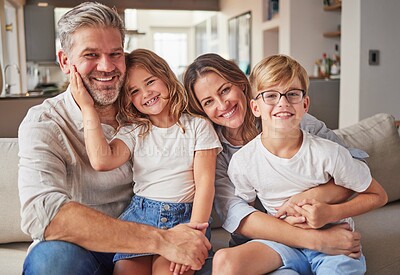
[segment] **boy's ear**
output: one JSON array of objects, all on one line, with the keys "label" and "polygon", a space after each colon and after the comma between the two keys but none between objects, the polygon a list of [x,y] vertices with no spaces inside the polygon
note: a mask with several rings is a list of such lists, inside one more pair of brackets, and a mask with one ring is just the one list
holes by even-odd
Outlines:
[{"label": "boy's ear", "polygon": [[258,104],[256,100],[252,99],[250,102],[250,106],[251,110],[252,111],[254,116],[256,117],[260,117],[261,116],[261,112],[260,112]]},{"label": "boy's ear", "polygon": [[60,50],[57,55],[59,63],[59,65],[61,69],[65,74],[69,74],[71,72],[70,68],[69,59],[66,53],[62,50]]},{"label": "boy's ear", "polygon": [[303,101],[305,112],[308,112],[310,104],[310,97],[308,96],[306,96]]}]

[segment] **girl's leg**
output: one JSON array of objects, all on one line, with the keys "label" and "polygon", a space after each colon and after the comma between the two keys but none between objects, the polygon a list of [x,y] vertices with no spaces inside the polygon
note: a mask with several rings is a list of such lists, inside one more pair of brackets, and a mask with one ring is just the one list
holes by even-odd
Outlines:
[{"label": "girl's leg", "polygon": [[[153,261],[153,274],[156,275],[170,275],[173,273],[169,270],[171,262],[165,258],[161,256],[154,256]],[[186,275],[193,275],[194,273],[194,271],[190,269],[182,274]]]},{"label": "girl's leg", "polygon": [[152,260],[153,256],[144,256],[142,257],[138,257],[130,259],[122,260],[117,261],[114,268],[114,272],[113,275],[135,274],[151,275],[152,273]]},{"label": "girl's leg", "polygon": [[231,275],[236,274],[240,275],[245,274],[264,274],[275,270],[282,266],[282,260],[279,254],[267,245],[257,242],[249,242],[235,247],[218,250],[213,259],[213,274],[224,275],[224,274]]}]

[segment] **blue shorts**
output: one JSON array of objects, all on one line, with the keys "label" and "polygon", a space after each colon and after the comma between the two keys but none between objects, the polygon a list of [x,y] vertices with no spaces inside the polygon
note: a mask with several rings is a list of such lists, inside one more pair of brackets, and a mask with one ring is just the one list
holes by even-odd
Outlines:
[{"label": "blue shorts", "polygon": [[282,260],[283,264],[280,269],[291,269],[303,275],[311,274],[342,274],[346,275],[353,274],[365,274],[366,270],[366,264],[364,254],[358,259],[354,259],[345,255],[328,255],[314,250],[293,248],[276,242],[256,239],[250,242],[259,242],[268,246],[278,253]]},{"label": "blue shorts", "polygon": [[[119,218],[122,220],[144,224],[163,229],[168,229],[182,223],[189,223],[192,211],[193,203],[178,203],[162,202],[149,199],[135,195],[132,199],[130,204],[120,216]],[[134,254],[122,253],[116,253],[113,260],[115,262],[119,260],[132,258],[141,256],[154,255],[149,253]]]}]

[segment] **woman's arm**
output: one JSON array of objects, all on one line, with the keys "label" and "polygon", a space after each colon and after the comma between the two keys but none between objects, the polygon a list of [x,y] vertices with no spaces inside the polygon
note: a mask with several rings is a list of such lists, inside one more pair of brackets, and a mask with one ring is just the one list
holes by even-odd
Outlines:
[{"label": "woman's arm", "polygon": [[94,106],[93,98],[89,94],[84,86],[81,77],[75,68],[75,72],[70,74],[71,90],[74,99],[81,109],[83,118],[85,142],[86,151],[87,151],[91,165],[95,170],[102,171],[106,171],[114,169],[120,166],[130,159],[130,150],[121,140],[115,139],[109,144],[106,139],[103,132],[99,116]]},{"label": "woman's arm", "polygon": [[328,229],[317,230],[313,229],[304,229],[295,227],[281,220],[262,212],[257,211],[250,214],[242,220],[239,227],[236,232],[254,239],[256,238],[270,240],[282,243],[289,246],[301,248],[306,248],[319,251],[331,255],[344,254],[357,259],[360,255],[360,241],[361,235],[357,232],[352,232],[348,224],[335,225]]},{"label": "woman's arm", "polygon": [[280,217],[284,215],[295,215],[299,213],[293,208],[293,205],[306,202],[312,199],[329,204],[341,203],[345,201],[353,195],[354,191],[344,187],[335,184],[333,177],[329,182],[310,189],[301,193],[295,195],[290,198],[287,202],[277,209],[278,210],[274,217]]},{"label": "woman's arm", "polygon": [[215,190],[214,184],[215,176],[216,163],[217,149],[212,149],[208,150],[200,150],[195,152],[194,165],[195,194],[194,198],[192,214],[191,218],[191,222],[200,223],[208,222],[211,213],[213,202]]},{"label": "woman's arm", "polygon": [[343,203],[330,205],[314,200],[306,200],[298,205],[294,205],[295,210],[306,218],[308,226],[314,228],[318,228],[328,223],[332,223],[350,217],[359,215],[382,206],[387,203],[387,194],[381,185],[374,179],[372,179],[371,183],[365,191],[360,193],[352,199]]}]

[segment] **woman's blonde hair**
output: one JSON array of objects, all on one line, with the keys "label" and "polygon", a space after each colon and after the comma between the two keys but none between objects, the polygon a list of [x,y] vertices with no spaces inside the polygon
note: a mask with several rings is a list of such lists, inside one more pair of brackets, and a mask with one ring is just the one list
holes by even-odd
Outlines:
[{"label": "woman's blonde hair", "polygon": [[210,73],[215,73],[226,81],[231,83],[234,85],[242,88],[246,99],[246,112],[243,124],[240,127],[241,138],[246,143],[253,139],[259,132],[256,126],[256,119],[250,110],[249,103],[251,99],[251,88],[248,80],[246,76],[234,62],[227,60],[217,54],[209,53],[200,56],[195,59],[192,64],[189,65],[184,74],[183,80],[185,88],[188,94],[189,99],[188,108],[188,112],[208,118],[195,94],[194,90],[194,86],[198,79]]},{"label": "woman's blonde hair", "polygon": [[272,86],[280,85],[286,83],[284,89],[288,89],[292,82],[297,78],[300,82],[302,87],[301,88],[305,90],[306,96],[308,93],[309,83],[309,79],[308,75],[306,71],[297,61],[290,57],[282,54],[274,55],[265,58],[256,65],[252,71],[249,78],[254,97],[258,91],[265,90]]},{"label": "woman's blonde hair", "polygon": [[129,124],[135,124],[139,127],[142,127],[141,131],[141,135],[145,136],[149,131],[152,124],[148,116],[138,111],[134,106],[131,100],[131,97],[126,84],[130,76],[132,68],[137,67],[145,69],[146,71],[163,81],[167,87],[169,95],[169,100],[168,104],[169,108],[169,115],[179,124],[183,131],[185,130],[179,120],[183,112],[186,112],[188,102],[187,95],[182,84],[179,81],[165,60],[150,50],[144,49],[136,49],[125,56],[127,72],[124,87],[118,101],[120,113],[119,114],[119,121],[121,126]]}]

